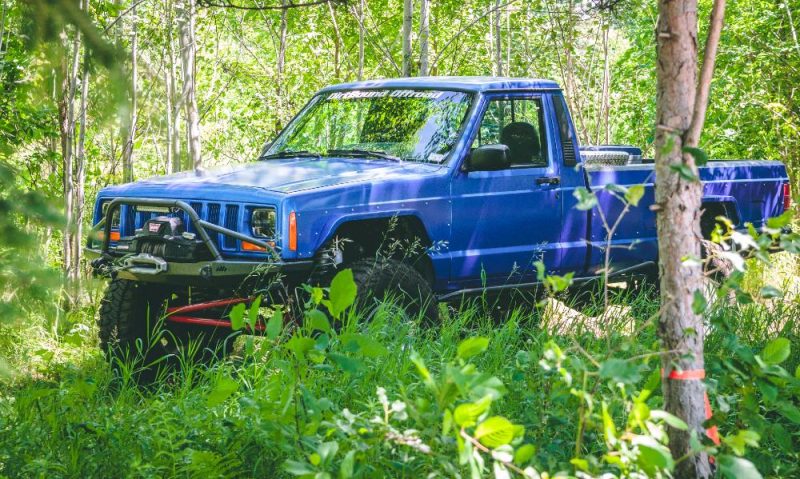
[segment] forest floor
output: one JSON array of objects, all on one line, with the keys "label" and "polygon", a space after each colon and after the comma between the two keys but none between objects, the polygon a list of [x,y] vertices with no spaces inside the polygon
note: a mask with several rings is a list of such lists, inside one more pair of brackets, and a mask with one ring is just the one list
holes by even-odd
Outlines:
[{"label": "forest floor", "polygon": [[[536,448],[529,462],[541,471],[595,470],[606,448],[599,424],[600,402],[607,406],[621,429],[632,398],[659,369],[656,329],[657,298],[650,292],[614,291],[612,312],[603,313],[597,304],[587,304],[578,311],[553,298],[538,308],[521,308],[502,324],[489,319],[480,301],[447,312],[441,326],[427,329],[397,319],[389,308],[368,324],[347,324],[341,331],[316,336],[301,362],[287,332],[275,339],[240,340],[229,358],[209,365],[183,356],[171,372],[146,387],[133,382],[134,360],[114,372],[99,349],[95,319],[100,284],[88,307],[59,320],[36,314],[0,342],[0,353],[10,359],[14,374],[0,385],[0,477],[270,477],[306,474],[311,477],[347,476],[352,469],[362,477],[452,476],[460,470],[456,442],[446,440],[439,395],[432,393],[419,365],[424,363],[436,379],[452,377],[454,396],[467,387],[496,392],[491,411],[525,427],[524,440]],[[749,418],[737,406],[754,386],[729,376],[729,362],[741,370],[747,359],[736,360],[737,348],[758,353],[775,336],[789,337],[795,347],[800,333],[800,307],[795,296],[738,306],[716,303],[708,315],[707,358],[708,386],[722,434],[733,434]],[[773,434],[762,435],[760,448],[748,450],[748,458],[766,475],[788,477],[798,473],[796,419],[768,413],[762,413]],[[384,397],[403,402],[407,410],[394,426],[399,434],[411,434],[434,452],[405,440],[375,440],[370,432],[383,413]],[[771,269],[750,271],[744,282],[775,284],[797,292],[797,265],[782,254]],[[468,337],[488,338],[486,350],[471,360],[472,370],[481,372],[463,385],[453,368],[462,365],[459,344]],[[621,373],[616,386],[604,381],[603,365],[620,358],[632,366]],[[576,412],[588,407],[576,390],[594,398],[594,412],[584,417]],[[793,374],[800,360],[797,346],[783,366]],[[651,408],[661,402],[656,391]]]}]

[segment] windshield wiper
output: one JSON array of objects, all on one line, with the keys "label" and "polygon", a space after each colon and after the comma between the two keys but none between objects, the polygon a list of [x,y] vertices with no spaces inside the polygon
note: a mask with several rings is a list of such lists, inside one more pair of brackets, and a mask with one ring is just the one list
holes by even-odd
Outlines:
[{"label": "windshield wiper", "polygon": [[327,156],[337,156],[335,155],[343,156],[364,157],[368,157],[384,159],[392,161],[400,162],[404,161],[400,158],[381,151],[358,149],[332,149],[327,152]]},{"label": "windshield wiper", "polygon": [[266,159],[288,158],[299,157],[304,157],[320,159],[321,155],[317,153],[306,150],[299,150],[295,151],[289,150],[285,150],[275,153],[262,155],[259,159],[261,160]]}]

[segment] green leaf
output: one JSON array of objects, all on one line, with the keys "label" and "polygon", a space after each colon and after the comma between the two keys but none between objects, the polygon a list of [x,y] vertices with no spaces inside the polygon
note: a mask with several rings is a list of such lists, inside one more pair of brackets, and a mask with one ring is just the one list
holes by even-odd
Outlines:
[{"label": "green leaf", "polygon": [[233,330],[237,331],[242,329],[244,325],[244,321],[246,306],[244,303],[239,303],[234,306],[229,313],[229,317],[231,322],[231,326]]},{"label": "green leaf", "polygon": [[658,419],[662,419],[666,423],[672,427],[676,429],[684,431],[688,430],[688,424],[681,419],[665,411],[661,410],[652,410],[650,414],[652,418]]},{"label": "green leaf", "polygon": [[651,477],[656,477],[660,471],[673,471],[675,464],[670,452],[667,448],[656,443],[647,445],[643,444],[638,445],[639,454],[636,460],[638,465]]},{"label": "green leaf", "polygon": [[694,291],[692,305],[692,311],[698,315],[702,315],[708,309],[708,304],[706,299],[702,292],[699,289]]},{"label": "green leaf", "polygon": [[733,479],[762,479],[762,476],[751,462],[745,459],[729,455],[719,455],[717,459],[720,472],[726,477]]},{"label": "green leaf", "polygon": [[495,448],[510,443],[515,435],[515,427],[508,419],[498,416],[494,416],[487,419],[477,426],[475,430],[475,439],[485,446],[491,448]]},{"label": "green leaf", "polygon": [[378,341],[370,336],[356,333],[348,333],[341,336],[341,340],[345,348],[345,350],[354,352],[357,351],[361,352],[364,356],[374,358],[386,355],[388,352],[387,348]]},{"label": "green leaf", "polygon": [[330,323],[326,314],[321,311],[317,309],[314,309],[306,312],[306,320],[311,328],[312,330],[316,330],[331,334],[331,328]]},{"label": "green leaf", "polygon": [[477,423],[477,419],[488,410],[491,404],[491,397],[487,396],[475,403],[467,403],[457,406],[453,414],[453,418],[456,424],[461,427],[469,427],[473,426]]},{"label": "green leaf", "polygon": [[349,479],[353,477],[354,471],[355,453],[357,452],[354,450],[350,450],[345,456],[341,463],[340,468],[340,473],[339,477],[342,479]]},{"label": "green leaf", "polygon": [[331,315],[337,318],[348,308],[354,304],[357,292],[357,287],[353,277],[352,269],[345,269],[336,274],[331,283],[329,292],[329,296],[331,311]]},{"label": "green leaf", "polygon": [[302,336],[295,334],[286,344],[286,348],[294,353],[297,358],[302,360],[304,357],[306,352],[310,350],[314,347],[315,343],[313,339]]},{"label": "green leaf", "polygon": [[599,373],[601,378],[610,379],[617,383],[633,384],[639,381],[641,377],[638,366],[628,361],[620,359],[613,358],[602,362]]},{"label": "green leaf", "polygon": [[787,402],[783,402],[779,404],[778,409],[781,414],[792,422],[796,424],[800,424],[800,409],[792,404]]},{"label": "green leaf", "polygon": [[253,331],[258,320],[258,316],[259,310],[262,300],[261,294],[253,301],[253,302],[248,310],[248,314],[247,323],[250,327]]},{"label": "green leaf", "polygon": [[603,401],[601,406],[601,410],[603,427],[603,432],[605,437],[606,443],[612,445],[616,444],[617,440],[617,433],[615,425],[608,411],[608,407],[605,401]]},{"label": "green leaf", "polygon": [[466,360],[483,352],[488,348],[489,339],[485,337],[472,337],[462,341],[457,348],[457,357],[463,360]]},{"label": "green leaf", "polygon": [[595,207],[598,203],[597,197],[594,193],[583,187],[577,187],[573,193],[573,196],[579,201],[575,206],[576,209],[584,211],[589,210]]},{"label": "green leaf", "polygon": [[266,331],[267,337],[271,340],[275,340],[279,335],[282,329],[283,323],[283,314],[282,310],[279,306],[273,313],[266,326]]},{"label": "green leaf", "polygon": [[283,469],[290,474],[296,476],[302,476],[315,474],[317,471],[308,463],[291,460],[287,460],[283,465]]},{"label": "green leaf", "polygon": [[703,149],[695,147],[685,146],[682,149],[683,153],[687,153],[693,157],[697,166],[703,166],[707,164],[709,160],[707,153]]},{"label": "green leaf", "polygon": [[791,351],[791,344],[789,340],[781,337],[773,340],[767,344],[761,354],[762,359],[765,363],[774,365],[779,364],[786,360],[789,356]]},{"label": "green leaf", "polygon": [[779,298],[783,297],[783,292],[779,289],[769,285],[760,288],[760,294],[762,298],[769,299]]},{"label": "green leaf", "polygon": [[645,190],[644,185],[633,185],[626,191],[624,197],[627,203],[637,207],[639,203],[644,194]]},{"label": "green leaf", "polygon": [[358,359],[343,355],[335,353],[329,353],[328,356],[335,364],[345,372],[353,374],[357,373],[364,368],[364,364]]},{"label": "green leaf", "polygon": [[767,226],[769,229],[778,230],[782,228],[790,225],[793,215],[793,210],[791,209],[785,212],[779,216],[767,219]]},{"label": "green leaf", "polygon": [[228,377],[222,377],[214,386],[214,387],[207,397],[206,402],[207,407],[213,407],[222,403],[232,395],[238,388],[238,382]]},{"label": "green leaf", "polygon": [[523,466],[528,463],[535,453],[536,449],[532,444],[526,444],[519,447],[516,451],[514,455],[514,463],[519,466]]},{"label": "green leaf", "polygon": [[670,169],[675,172],[683,179],[689,181],[699,181],[699,179],[688,165],[682,163],[670,165]]}]

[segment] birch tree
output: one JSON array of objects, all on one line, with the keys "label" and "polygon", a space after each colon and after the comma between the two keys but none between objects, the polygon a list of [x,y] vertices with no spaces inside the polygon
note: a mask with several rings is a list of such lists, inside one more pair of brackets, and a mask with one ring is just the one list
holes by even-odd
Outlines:
[{"label": "birch tree", "polygon": [[411,76],[412,48],[412,41],[411,37],[412,33],[413,9],[413,0],[404,0],[402,31],[402,76],[407,77]]},{"label": "birch tree", "polygon": [[700,226],[702,185],[697,178],[697,162],[687,149],[697,145],[705,114],[716,49],[722,24],[724,0],[715,0],[699,88],[697,77],[697,0],[659,0],[659,19],[656,31],[657,53],[657,107],[655,144],[656,202],[662,304],[659,325],[659,334],[666,353],[662,356],[664,405],[667,411],[684,420],[689,426],[689,431],[668,428],[670,450],[674,458],[684,458],[677,463],[676,477],[712,477],[707,453],[692,451],[691,434],[702,435],[706,414],[704,404],[704,319],[692,309],[693,295],[701,289],[703,271],[698,261],[685,261],[702,256]]},{"label": "birch tree", "polygon": [[182,101],[185,106],[188,150],[190,160],[193,168],[197,169],[202,166],[201,153],[199,115],[196,97],[195,70],[196,46],[194,33],[195,27],[195,0],[180,0],[178,13],[179,37],[183,83]]},{"label": "birch tree", "polygon": [[136,13],[136,0],[132,0],[134,3],[131,9],[131,67],[130,71],[131,75],[130,92],[130,115],[127,120],[126,135],[122,156],[123,170],[123,182],[130,182],[134,180],[133,170],[134,146],[136,139],[138,116],[138,19]]},{"label": "birch tree", "polygon": [[430,0],[420,0],[420,32],[419,36],[420,48],[420,75],[425,76],[429,75],[429,34]]}]

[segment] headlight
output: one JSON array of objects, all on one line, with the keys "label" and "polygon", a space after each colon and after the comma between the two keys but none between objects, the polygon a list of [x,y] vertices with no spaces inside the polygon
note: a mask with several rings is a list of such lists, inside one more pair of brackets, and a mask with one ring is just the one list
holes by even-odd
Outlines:
[{"label": "headlight", "polygon": [[[118,205],[112,215],[111,224],[111,229],[119,229],[120,225],[120,208]],[[111,202],[110,200],[102,203],[101,210],[102,215],[101,218],[102,219],[106,217],[106,213]]]},{"label": "headlight", "polygon": [[251,218],[251,231],[254,237],[271,238],[275,238],[276,213],[274,209],[270,208],[265,208],[261,209],[254,209]]}]

